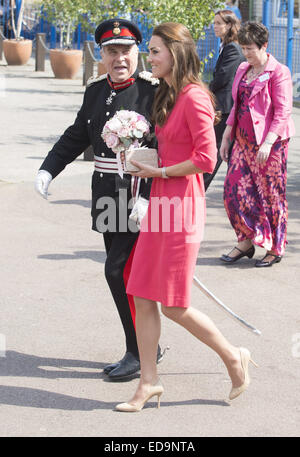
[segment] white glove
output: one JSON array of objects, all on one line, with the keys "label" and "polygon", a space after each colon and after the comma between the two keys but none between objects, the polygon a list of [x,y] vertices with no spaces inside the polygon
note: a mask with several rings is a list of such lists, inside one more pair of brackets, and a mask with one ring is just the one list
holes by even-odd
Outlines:
[{"label": "white glove", "polygon": [[49,185],[52,180],[52,176],[48,171],[44,170],[40,170],[37,175],[35,181],[35,188],[37,192],[43,196],[43,198],[47,199],[48,195],[48,189]]},{"label": "white glove", "polygon": [[146,199],[140,196],[139,196],[135,204],[134,205],[130,215],[129,214],[129,218],[135,221],[139,229],[140,229],[141,222],[147,212],[149,204],[149,200]]}]

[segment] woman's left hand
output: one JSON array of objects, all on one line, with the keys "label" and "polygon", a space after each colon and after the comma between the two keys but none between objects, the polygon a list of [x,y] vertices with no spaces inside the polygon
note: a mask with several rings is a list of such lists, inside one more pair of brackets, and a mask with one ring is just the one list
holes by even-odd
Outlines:
[{"label": "woman's left hand", "polygon": [[263,164],[268,160],[272,146],[273,145],[269,144],[263,143],[260,147],[257,153],[257,161],[259,164]]},{"label": "woman's left hand", "polygon": [[160,168],[156,168],[149,165],[146,165],[136,161],[132,160],[131,161],[132,164],[140,169],[139,171],[130,173],[131,175],[143,178],[161,177],[161,172]]}]

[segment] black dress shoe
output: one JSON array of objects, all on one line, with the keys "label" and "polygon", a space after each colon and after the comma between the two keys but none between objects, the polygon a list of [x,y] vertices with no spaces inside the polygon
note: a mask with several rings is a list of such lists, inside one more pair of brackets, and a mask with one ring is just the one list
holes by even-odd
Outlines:
[{"label": "black dress shoe", "polygon": [[[104,372],[108,375],[110,379],[117,380],[125,379],[130,376],[134,374],[140,370],[140,362],[138,358],[134,356],[131,352],[126,352],[126,353],[122,360],[114,364],[107,365],[104,369]],[[160,363],[163,359],[165,352],[170,348],[167,346],[162,353],[160,346],[158,344],[157,357],[157,363]]]},{"label": "black dress shoe", "polygon": [[105,374],[109,374],[110,372],[116,368],[122,363],[126,356],[127,352],[126,352],[124,356],[120,361],[106,365],[103,369],[103,370]]},{"label": "black dress shoe", "polygon": [[116,368],[112,369],[108,374],[109,379],[116,380],[118,380],[126,378],[134,374],[140,370],[140,362],[138,358],[134,356],[131,352],[126,352],[126,353],[122,360],[117,364]]},{"label": "black dress shoe", "polygon": [[104,373],[107,374],[108,374],[119,365],[121,361],[118,362],[106,365],[103,369]]},{"label": "black dress shoe", "polygon": [[[274,263],[278,263],[281,261],[282,257],[274,254],[267,253],[261,260],[257,260],[255,264],[256,267],[269,267],[273,265]],[[273,257],[273,260],[267,261],[264,260],[264,259],[269,256]]]},{"label": "black dress shoe", "polygon": [[219,259],[227,263],[233,263],[245,256],[247,256],[249,259],[252,258],[255,252],[255,249],[253,245],[248,249],[249,250],[243,251],[237,247],[233,248],[240,252],[241,253],[233,257],[231,257],[228,255],[223,254]]}]

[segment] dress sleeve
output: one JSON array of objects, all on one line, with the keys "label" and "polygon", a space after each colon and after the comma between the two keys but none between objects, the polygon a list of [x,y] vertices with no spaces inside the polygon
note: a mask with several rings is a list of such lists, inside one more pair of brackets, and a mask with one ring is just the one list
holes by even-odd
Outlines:
[{"label": "dress sleeve", "polygon": [[201,171],[211,173],[214,169],[216,163],[217,155],[216,140],[214,128],[214,120],[215,114],[209,95],[200,87],[195,86],[190,88],[186,94],[185,114],[189,130],[191,134],[193,146],[192,153],[190,159],[196,167],[200,169]]}]

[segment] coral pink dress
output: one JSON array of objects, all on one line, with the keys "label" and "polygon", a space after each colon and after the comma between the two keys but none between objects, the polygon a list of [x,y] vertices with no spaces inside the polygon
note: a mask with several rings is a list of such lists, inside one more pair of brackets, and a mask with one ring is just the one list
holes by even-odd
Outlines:
[{"label": "coral pink dress", "polygon": [[[190,303],[191,287],[198,251],[203,234],[205,219],[205,197],[202,173],[191,175],[166,179],[154,177],[151,190],[148,212],[143,220],[133,259],[130,275],[127,286],[127,294],[148,299],[159,302],[165,306],[188,307]],[[214,111],[209,96],[204,89],[195,84],[189,84],[182,90],[172,111],[163,127],[156,127],[156,133],[158,140],[158,152],[161,166],[170,166],[190,159],[201,171],[211,173],[216,163],[216,144],[213,124],[214,120]]]}]

